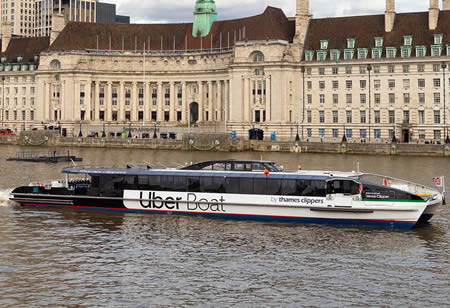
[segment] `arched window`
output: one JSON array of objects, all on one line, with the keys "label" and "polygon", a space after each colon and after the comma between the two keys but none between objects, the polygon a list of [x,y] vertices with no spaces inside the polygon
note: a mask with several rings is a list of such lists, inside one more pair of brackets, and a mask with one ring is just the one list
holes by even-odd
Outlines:
[{"label": "arched window", "polygon": [[51,69],[56,70],[57,70],[61,69],[61,65],[60,61],[55,59],[56,60],[52,60],[50,64]]},{"label": "arched window", "polygon": [[259,51],[256,51],[252,53],[251,57],[253,62],[257,63],[258,62],[264,62],[264,55],[263,53]]},{"label": "arched window", "polygon": [[261,76],[265,75],[264,70],[263,68],[258,68],[254,70],[254,74],[257,76]]}]

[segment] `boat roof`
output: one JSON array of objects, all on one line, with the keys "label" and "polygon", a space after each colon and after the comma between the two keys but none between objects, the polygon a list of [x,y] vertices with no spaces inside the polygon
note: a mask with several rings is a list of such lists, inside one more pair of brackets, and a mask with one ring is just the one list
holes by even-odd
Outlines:
[{"label": "boat roof", "polygon": [[[264,171],[250,171],[252,172],[228,171],[200,170],[168,169],[129,168],[115,168],[93,167],[69,167],[62,170],[63,173],[74,174],[104,175],[116,175],[131,176],[135,175],[139,176],[152,175],[162,175],[195,176],[233,177],[241,177],[245,178],[249,177],[256,178],[264,178],[265,176]],[[357,179],[358,174],[351,172],[301,170],[297,171],[270,172],[268,176],[272,178],[297,179],[303,179],[326,180],[332,178],[348,178]]]}]

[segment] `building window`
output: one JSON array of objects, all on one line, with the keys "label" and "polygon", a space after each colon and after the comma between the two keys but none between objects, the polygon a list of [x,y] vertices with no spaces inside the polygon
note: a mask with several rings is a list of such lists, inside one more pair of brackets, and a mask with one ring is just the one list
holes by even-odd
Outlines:
[{"label": "building window", "polygon": [[393,79],[389,79],[388,82],[388,88],[392,89],[395,88],[395,80]]},{"label": "building window", "polygon": [[182,112],[181,111],[177,111],[177,120],[178,122],[182,121]]},{"label": "building window", "polygon": [[394,47],[387,47],[386,50],[386,57],[389,58],[395,58],[396,56],[396,48]]},{"label": "building window", "polygon": [[412,44],[413,37],[408,35],[409,36],[404,36],[404,45],[407,46],[411,46]]},{"label": "building window", "polygon": [[117,121],[118,119],[118,112],[116,111],[112,111],[112,121]]},{"label": "building window", "polygon": [[332,88],[334,89],[338,89],[339,88],[339,84],[338,80],[333,80],[332,83]]},{"label": "building window", "polygon": [[425,72],[425,65],[423,64],[418,64],[417,67],[418,72]]},{"label": "building window", "polygon": [[305,51],[305,61],[309,61],[308,62],[313,60],[314,52],[315,51],[311,51],[307,50],[309,51]]},{"label": "building window", "polygon": [[362,93],[361,95],[360,93],[360,104],[362,105],[366,104],[366,94]]},{"label": "building window", "polygon": [[[170,88],[165,88],[165,96],[164,94],[165,102],[165,106],[169,106],[170,104]],[[210,93],[206,92],[207,104],[208,102],[208,98],[209,94]]]},{"label": "building window", "polygon": [[328,47],[328,41],[326,40],[321,40],[320,43],[321,49],[327,49]]},{"label": "building window", "polygon": [[157,88],[153,87],[152,90],[152,105],[155,106],[157,105]]},{"label": "building window", "polygon": [[436,45],[440,45],[442,44],[443,34],[434,34],[434,44]]},{"label": "building window", "polygon": [[352,104],[352,94],[346,94],[346,104],[350,104],[348,105]]},{"label": "building window", "polygon": [[410,94],[408,93],[403,93],[404,103],[405,104],[409,104],[410,102]]},{"label": "building window", "polygon": [[144,104],[144,88],[138,88],[138,104],[141,106],[145,105]]},{"label": "building window", "polygon": [[374,66],[373,65],[374,73],[380,73],[380,66],[378,65]]},{"label": "building window", "polygon": [[376,37],[375,40],[375,47],[382,47],[383,45],[383,37]]},{"label": "building window", "polygon": [[419,124],[424,124],[425,122],[425,114],[424,110],[419,110],[418,112],[418,116]]},{"label": "building window", "polygon": [[425,57],[426,53],[426,47],[424,46],[416,46],[416,57]]},{"label": "building window", "polygon": [[425,104],[425,93],[418,93],[418,96],[419,104]]},{"label": "building window", "polygon": [[325,68],[321,67],[319,69],[319,75],[325,75]]},{"label": "building window", "polygon": [[347,89],[351,89],[352,87],[352,80],[346,80],[346,87]]},{"label": "building window", "polygon": [[320,138],[324,138],[325,136],[325,129],[323,128],[319,128],[319,136]]},{"label": "building window", "polygon": [[307,81],[307,89],[310,90],[312,89],[312,81]]},{"label": "building window", "polygon": [[319,81],[319,89],[325,89],[325,81]]},{"label": "building window", "polygon": [[104,105],[104,96],[105,92],[104,94],[105,90],[104,87],[100,87],[99,90],[99,105]]},{"label": "building window", "polygon": [[130,105],[131,99],[131,89],[129,88],[125,88],[125,105]]},{"label": "building window", "polygon": [[264,62],[264,54],[261,52],[257,51],[256,53],[255,51],[253,58],[253,62],[257,63],[258,62]]},{"label": "building window", "polygon": [[117,87],[113,87],[112,90],[112,105],[117,105],[118,103],[118,89]]},{"label": "building window", "polygon": [[317,60],[320,61],[325,61],[327,56],[327,52],[325,51],[317,51]]},{"label": "building window", "polygon": [[105,115],[103,110],[102,110],[100,111],[99,112],[99,120],[104,121],[105,119]]},{"label": "building window", "polygon": [[360,113],[360,123],[364,124],[365,122],[366,124],[366,112],[365,110],[361,110]]},{"label": "building window", "polygon": [[346,111],[346,123],[352,123],[352,111],[350,110],[351,111]]},{"label": "building window", "polygon": [[381,84],[380,80],[376,79],[375,81],[374,79],[374,87],[375,89],[379,89],[381,86]]},{"label": "building window", "polygon": [[151,114],[151,120],[153,121],[157,121],[157,112],[156,111],[152,111]]},{"label": "building window", "polygon": [[[170,120],[169,115],[169,111],[164,111],[164,121],[168,122]],[[208,112],[206,112],[206,116],[205,120],[208,121]]]},{"label": "building window", "polygon": [[312,73],[312,68],[310,67],[309,66],[306,70],[307,75],[311,75]]},{"label": "building window", "polygon": [[409,89],[410,85],[410,79],[403,79],[403,86],[405,89]]},{"label": "building window", "polygon": [[380,48],[372,48],[372,59],[380,59],[382,54],[382,49]]},{"label": "building window", "polygon": [[360,129],[360,138],[361,138],[365,139],[367,135],[367,133],[366,129]]},{"label": "building window", "polygon": [[442,56],[441,55],[442,48],[439,44],[439,46],[433,45],[431,48],[431,56],[438,57]]},{"label": "building window", "polygon": [[324,111],[319,111],[319,121],[320,123],[324,123],[325,121],[325,116]]},{"label": "building window", "polygon": [[353,38],[349,38],[351,39],[347,39],[347,48],[351,49],[355,48],[355,39]]},{"label": "building window", "polygon": [[441,131],[439,130],[435,130],[433,131],[434,133],[434,139],[436,140],[440,140],[441,138]]},{"label": "building window", "polygon": [[394,124],[395,122],[395,111],[393,110],[389,110],[388,112],[389,118],[389,122],[390,124]]},{"label": "building window", "polygon": [[379,110],[375,110],[374,113],[374,120],[376,124],[379,124],[380,122],[380,112]]},{"label": "building window", "polygon": [[338,138],[339,136],[339,130],[335,128],[333,128],[332,131],[332,137],[334,138]]},{"label": "building window", "polygon": [[333,104],[336,105],[338,104],[338,94],[333,94]]},{"label": "building window", "polygon": [[411,47],[407,47],[403,46],[401,48],[401,56],[402,58],[406,58],[410,57],[411,53]]},{"label": "building window", "polygon": [[441,120],[440,122],[440,110],[434,110],[434,123],[436,124],[440,124]]},{"label": "building window", "polygon": [[395,94],[393,93],[389,93],[389,103],[392,105],[396,104],[395,103]]},{"label": "building window", "polygon": [[330,59],[333,61],[338,61],[340,56],[340,51],[338,50],[331,50],[330,55]]},{"label": "building window", "polygon": [[125,119],[126,121],[130,121],[131,119],[131,112],[130,111],[126,111],[125,114]]},{"label": "building window", "polygon": [[320,94],[319,98],[320,100],[320,104],[325,104],[325,95],[324,94]]},{"label": "building window", "polygon": [[34,110],[30,111],[30,120],[33,121],[34,121],[34,111],[32,111]]},{"label": "building window", "polygon": [[312,137],[312,129],[311,128],[307,128],[307,135],[309,138]]},{"label": "building window", "polygon": [[347,66],[346,69],[346,74],[352,74],[352,66]]},{"label": "building window", "polygon": [[376,104],[380,104],[381,102],[381,97],[379,93],[375,93],[374,96],[375,105]]},{"label": "building window", "polygon": [[441,64],[433,64],[433,72],[440,72],[440,67],[441,69],[440,65]]},{"label": "building window", "polygon": [[388,73],[395,73],[395,65],[388,65]]},{"label": "building window", "polygon": [[[182,106],[182,87],[180,87],[182,86],[178,87],[177,94],[178,105],[181,106]],[[258,93],[260,90],[261,89],[258,89]],[[261,86],[260,82],[259,85],[260,86]],[[259,94],[261,94],[260,92]]]},{"label": "building window", "polygon": [[425,88],[425,79],[418,79],[418,87],[421,88]]},{"label": "building window", "polygon": [[332,73],[333,75],[337,75],[339,72],[339,67],[332,67]]},{"label": "building window", "polygon": [[366,80],[360,80],[360,87],[361,89],[365,89],[366,87]]},{"label": "building window", "polygon": [[366,66],[360,66],[359,69],[360,74],[366,74]]},{"label": "building window", "polygon": [[379,129],[374,129],[374,138],[376,139],[380,139],[381,137],[381,130]]},{"label": "building window", "polygon": [[308,94],[307,97],[307,104],[312,104],[312,94]]},{"label": "building window", "polygon": [[409,124],[409,110],[404,110],[403,113],[403,124]]},{"label": "building window", "polygon": [[367,57],[368,50],[365,48],[358,48],[358,59],[366,59]]},{"label": "building window", "polygon": [[333,110],[332,112],[333,116],[333,123],[338,123],[338,112],[337,110]]},{"label": "building window", "polygon": [[440,93],[433,93],[434,99],[434,103],[436,104],[440,104],[441,100],[440,102]]},{"label": "building window", "polygon": [[138,119],[139,121],[143,121],[144,119],[144,111],[138,111]]},{"label": "building window", "polygon": [[346,133],[345,131],[346,134],[347,139],[348,138],[352,138],[352,129],[346,129]]},{"label": "building window", "polygon": [[9,120],[9,111],[7,111],[9,110],[5,111],[5,116],[6,120]]},{"label": "building window", "polygon": [[403,70],[403,73],[409,73],[409,65],[404,65],[402,66]]},{"label": "building window", "polygon": [[348,49],[344,50],[344,60],[352,60],[353,58],[354,51],[352,50],[346,50]]},{"label": "building window", "polygon": [[425,130],[418,130],[419,139],[424,140],[425,138]]},{"label": "building window", "polygon": [[312,123],[312,114],[311,110],[308,110],[307,113],[307,121],[308,123]]},{"label": "building window", "polygon": [[445,47],[447,47],[447,56],[450,56],[450,44],[449,44]]},{"label": "building window", "polygon": [[433,85],[435,88],[439,88],[440,86],[440,81],[442,81],[438,78],[434,78],[433,81]]}]

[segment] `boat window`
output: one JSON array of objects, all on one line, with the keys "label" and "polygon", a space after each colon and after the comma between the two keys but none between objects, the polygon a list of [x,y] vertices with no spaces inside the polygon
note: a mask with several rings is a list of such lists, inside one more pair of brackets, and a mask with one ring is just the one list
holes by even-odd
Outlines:
[{"label": "boat window", "polygon": [[164,175],[166,176],[161,176],[161,181],[160,185],[161,185],[160,189],[163,191],[172,191],[174,187],[174,177],[172,176]]},{"label": "boat window", "polygon": [[137,176],[132,176],[128,175],[124,177],[123,185],[124,183],[124,189],[134,189],[136,188]]},{"label": "boat window", "polygon": [[292,180],[290,179],[288,180],[284,179],[283,181],[282,179],[282,184],[281,195],[293,196],[297,195],[297,185],[296,180]]},{"label": "boat window", "polygon": [[267,193],[266,188],[266,184],[268,180],[265,178],[254,178],[253,183],[253,193],[256,194],[260,195],[264,195]]},{"label": "boat window", "polygon": [[232,169],[232,164],[230,163],[226,163],[226,169],[227,171],[231,171]]},{"label": "boat window", "polygon": [[186,185],[187,177],[181,176],[175,176],[174,179],[174,191],[182,191],[180,192],[186,191]]},{"label": "boat window", "polygon": [[188,191],[195,192],[199,192],[200,190],[200,181],[199,177],[187,177],[187,187]]},{"label": "boat window", "polygon": [[138,176],[138,187],[141,189],[147,188],[149,184],[149,177],[147,176]]},{"label": "boat window", "polygon": [[[264,165],[260,163],[253,163],[252,166],[252,171],[264,171],[266,169]],[[269,171],[271,171],[270,169]]]},{"label": "boat window", "polygon": [[359,194],[359,184],[353,181],[349,180],[333,180],[327,182],[327,193],[330,194],[338,194],[351,195],[355,195]]},{"label": "boat window", "polygon": [[125,177],[116,175],[114,176],[113,177],[113,186],[115,190],[118,190],[123,189],[123,184],[124,178]]},{"label": "boat window", "polygon": [[326,183],[325,181],[317,180],[300,180],[304,182],[299,184],[303,185],[302,186],[301,196],[308,196],[325,197],[326,189]]},{"label": "boat window", "polygon": [[160,176],[158,175],[153,175],[149,177],[149,189],[155,190],[159,190],[160,188]]},{"label": "boat window", "polygon": [[234,170],[237,171],[244,171],[245,169],[245,165],[242,163],[235,163],[234,166]]},{"label": "boat window", "polygon": [[241,178],[240,181],[240,193],[243,194],[252,194],[253,192],[253,178]]},{"label": "boat window", "polygon": [[269,179],[269,181],[266,186],[266,194],[271,195],[279,195],[281,191],[281,180],[279,179]]},{"label": "boat window", "polygon": [[225,189],[226,193],[239,193],[240,191],[240,180],[239,178],[229,177],[231,178],[226,178],[225,183]]},{"label": "boat window", "polygon": [[98,176],[91,176],[91,187],[94,188],[98,188],[99,186],[100,181],[100,177]]},{"label": "boat window", "polygon": [[225,163],[215,163],[213,167],[213,170],[224,171],[225,169]]}]

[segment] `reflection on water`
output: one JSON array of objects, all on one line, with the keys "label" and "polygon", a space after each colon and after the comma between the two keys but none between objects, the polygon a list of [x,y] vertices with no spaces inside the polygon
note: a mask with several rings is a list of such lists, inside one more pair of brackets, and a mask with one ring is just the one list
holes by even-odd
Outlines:
[{"label": "reflection on water", "polygon": [[[100,306],[117,307],[121,306],[146,307],[150,305],[169,306],[261,306],[348,306],[446,306],[450,300],[448,284],[449,252],[449,206],[441,208],[429,225],[423,225],[406,233],[374,228],[230,221],[171,215],[126,214],[64,209],[27,208],[16,205],[0,206],[0,306]],[[299,163],[305,168],[348,170],[355,169],[355,161],[360,160],[362,170],[392,175],[430,185],[432,176],[444,174],[449,178],[448,159],[432,158],[264,153],[262,158],[274,160],[293,170]],[[239,158],[260,159],[260,153],[219,153],[92,149],[77,149],[87,164],[123,164],[127,162],[155,162],[165,164],[208,159]],[[32,181],[59,177],[59,170],[65,165],[35,164],[8,162],[0,159],[2,170],[7,170],[0,178],[0,200],[5,200],[5,187],[11,188]],[[16,153],[20,147],[2,147],[2,156]]]}]

